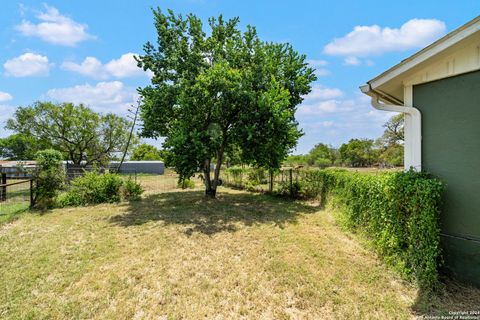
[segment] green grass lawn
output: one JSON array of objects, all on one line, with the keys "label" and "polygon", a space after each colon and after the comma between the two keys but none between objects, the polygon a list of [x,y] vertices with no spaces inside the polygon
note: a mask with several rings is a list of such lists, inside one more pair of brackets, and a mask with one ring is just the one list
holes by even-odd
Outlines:
[{"label": "green grass lawn", "polygon": [[462,308],[473,310],[480,295],[477,290],[457,285],[454,290],[447,290],[442,297],[426,300],[415,287],[403,281],[387,267],[353,235],[343,232],[336,224],[331,212],[308,203],[283,200],[279,198],[221,188],[217,201],[205,199],[201,190],[172,190],[160,193],[153,191],[154,179],[149,178],[144,199],[138,202],[60,209],[45,213],[24,214],[17,221],[0,226],[0,319],[61,319],[84,318],[115,319],[239,319],[335,319],[372,318],[378,319],[411,318],[430,308],[437,312]]},{"label": "green grass lawn", "polygon": [[21,202],[8,203],[4,203],[6,202],[0,203],[0,226],[5,223],[10,222],[17,218],[22,214],[26,212],[29,208],[29,202],[23,201]]}]

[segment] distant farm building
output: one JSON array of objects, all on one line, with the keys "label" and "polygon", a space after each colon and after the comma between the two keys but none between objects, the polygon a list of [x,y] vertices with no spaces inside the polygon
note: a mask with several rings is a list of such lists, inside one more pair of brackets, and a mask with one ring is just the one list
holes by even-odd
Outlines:
[{"label": "distant farm building", "polygon": [[[124,161],[121,167],[120,173],[133,173],[156,174],[164,174],[165,166],[162,161]],[[31,172],[36,166],[36,161],[8,161],[0,160],[0,172],[8,173],[7,174],[8,179],[17,178],[23,178],[31,176]],[[80,172],[84,170],[84,167],[77,167],[70,164],[65,161],[64,164],[67,171],[75,170]],[[120,161],[112,161],[109,166],[109,170],[115,170],[119,167]],[[94,168],[91,166],[86,166],[85,170],[90,170]]]},{"label": "distant farm building", "polygon": [[[164,174],[165,166],[162,161],[127,161],[122,164],[120,169],[120,173],[135,173],[156,174]],[[116,161],[112,161],[110,165],[111,168],[118,168],[120,162]]]}]

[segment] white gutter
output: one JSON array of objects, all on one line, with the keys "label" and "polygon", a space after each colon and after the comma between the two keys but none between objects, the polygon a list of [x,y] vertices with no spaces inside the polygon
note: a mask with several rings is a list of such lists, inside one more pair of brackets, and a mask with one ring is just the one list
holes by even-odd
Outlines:
[{"label": "white gutter", "polygon": [[381,103],[379,95],[369,85],[361,87],[362,92],[372,97],[371,103],[374,108],[378,110],[394,112],[400,112],[405,114],[405,119],[404,132],[405,136],[404,149],[404,166],[406,170],[412,168],[416,171],[421,171],[422,138],[421,135],[421,114],[419,110],[412,106],[388,104]]}]

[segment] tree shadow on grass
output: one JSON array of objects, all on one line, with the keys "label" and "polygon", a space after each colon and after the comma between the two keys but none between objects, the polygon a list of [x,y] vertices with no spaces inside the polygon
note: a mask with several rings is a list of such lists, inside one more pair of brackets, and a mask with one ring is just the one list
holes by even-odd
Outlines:
[{"label": "tree shadow on grass", "polygon": [[261,224],[273,224],[281,228],[288,224],[296,223],[298,214],[303,213],[313,213],[319,209],[299,202],[277,198],[265,195],[248,193],[225,193],[221,192],[217,195],[217,199],[207,199],[202,191],[178,192],[169,192],[149,195],[140,201],[128,203],[125,213],[111,217],[110,222],[117,225],[126,227],[140,225],[153,221],[161,221],[166,225],[182,225],[186,227],[185,232],[188,235],[199,233],[210,235],[220,232],[236,232],[239,225],[250,226]]}]

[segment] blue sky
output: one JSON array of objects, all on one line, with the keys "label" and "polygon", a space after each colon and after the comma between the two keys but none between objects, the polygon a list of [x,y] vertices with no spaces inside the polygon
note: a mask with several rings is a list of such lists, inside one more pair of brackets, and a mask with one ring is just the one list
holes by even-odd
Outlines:
[{"label": "blue sky", "polygon": [[255,25],[262,40],[278,42],[290,42],[296,50],[305,54],[318,71],[319,76],[312,92],[298,109],[297,117],[306,135],[300,139],[296,153],[306,153],[315,143],[322,142],[337,146],[353,137],[375,138],[383,133],[382,125],[389,117],[388,113],[373,110],[368,100],[359,93],[358,86],[450,31],[473,19],[480,11],[480,2],[476,1],[299,1],[225,1],[215,0],[137,1],[4,1],[0,13],[0,124],[0,137],[9,134],[3,128],[4,123],[11,115],[17,106],[28,105],[38,100],[85,102],[97,111],[123,113],[136,98],[135,88],[149,83],[149,75],[136,69],[131,55],[141,53],[144,42],[156,39],[150,7],[172,8],[177,13],[194,13],[204,19],[221,14],[228,18],[239,15],[242,29],[248,24]]}]

